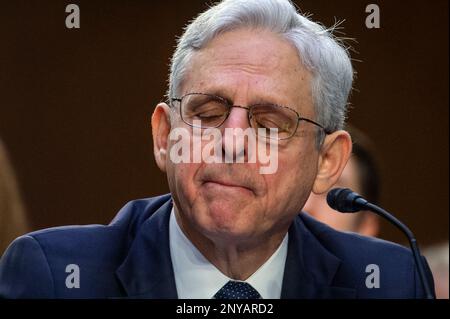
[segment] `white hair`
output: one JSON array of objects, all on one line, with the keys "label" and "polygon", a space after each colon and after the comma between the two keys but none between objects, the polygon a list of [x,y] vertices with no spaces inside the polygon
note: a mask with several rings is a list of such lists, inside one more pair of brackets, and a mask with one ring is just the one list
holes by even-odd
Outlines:
[{"label": "white hair", "polygon": [[312,73],[311,91],[313,99],[317,121],[330,131],[335,131],[343,128],[347,109],[347,100],[352,86],[353,76],[353,71],[348,51],[337,38],[335,38],[329,30],[300,14],[289,0],[224,0],[202,13],[187,26],[184,33],[179,39],[171,63],[168,94],[170,98],[178,95],[190,60],[193,54],[204,47],[216,36],[222,33],[243,27],[260,28],[268,30],[279,35],[294,45],[304,66]]}]

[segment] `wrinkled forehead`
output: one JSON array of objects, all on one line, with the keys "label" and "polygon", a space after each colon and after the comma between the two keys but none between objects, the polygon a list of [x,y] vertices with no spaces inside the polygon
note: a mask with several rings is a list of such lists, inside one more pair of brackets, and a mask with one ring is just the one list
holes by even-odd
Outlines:
[{"label": "wrinkled forehead", "polygon": [[312,103],[311,92],[311,72],[304,67],[296,49],[290,42],[280,36],[269,31],[253,29],[238,29],[221,34],[212,39],[207,45],[194,53],[189,62],[181,88],[181,93],[197,92],[218,94],[230,99],[240,98],[244,94],[250,103],[269,102],[288,106],[300,110],[298,105]]}]

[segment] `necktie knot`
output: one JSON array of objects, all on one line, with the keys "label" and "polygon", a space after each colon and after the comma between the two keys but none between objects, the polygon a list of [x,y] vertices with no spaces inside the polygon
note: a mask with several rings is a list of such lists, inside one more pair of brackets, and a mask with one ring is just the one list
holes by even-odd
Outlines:
[{"label": "necktie knot", "polygon": [[261,299],[261,295],[249,284],[245,282],[235,281],[230,281],[224,285],[214,296],[215,299]]}]

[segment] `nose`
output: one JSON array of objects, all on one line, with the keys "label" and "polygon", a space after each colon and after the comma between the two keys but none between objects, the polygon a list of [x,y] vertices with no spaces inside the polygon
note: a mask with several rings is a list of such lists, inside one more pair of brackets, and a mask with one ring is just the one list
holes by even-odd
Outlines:
[{"label": "nose", "polygon": [[250,132],[249,127],[250,129],[248,118],[248,108],[240,106],[235,106],[231,108],[228,118],[223,125],[224,130],[222,133],[222,146],[225,157],[225,162],[229,163],[233,162],[233,158],[237,162],[247,161],[248,157],[248,140]]}]

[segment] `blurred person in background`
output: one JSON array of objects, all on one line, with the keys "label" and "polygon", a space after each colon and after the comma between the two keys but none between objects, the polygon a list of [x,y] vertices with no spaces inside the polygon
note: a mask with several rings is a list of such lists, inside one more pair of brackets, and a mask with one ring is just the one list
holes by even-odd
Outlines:
[{"label": "blurred person in background", "polygon": [[28,223],[26,218],[24,206],[20,194],[14,172],[4,145],[0,139],[0,257],[13,240],[13,239],[29,231]]},{"label": "blurred person in background", "polygon": [[[376,204],[379,203],[380,191],[380,179],[379,172],[373,150],[373,144],[367,136],[359,130],[348,125],[347,130],[352,137],[353,145],[352,154],[342,174],[333,188],[349,188],[358,193],[371,202]],[[312,192],[305,205],[304,210],[316,219],[332,227],[336,230],[354,232],[367,236],[377,236],[380,228],[378,217],[374,213],[362,211],[356,214],[344,214],[336,211],[329,207],[326,199],[327,193],[319,194],[315,194]]]},{"label": "blurred person in background", "polygon": [[435,286],[436,298],[441,299],[449,299],[449,241],[431,246],[423,250],[423,255],[427,258],[430,267],[433,274]]}]

